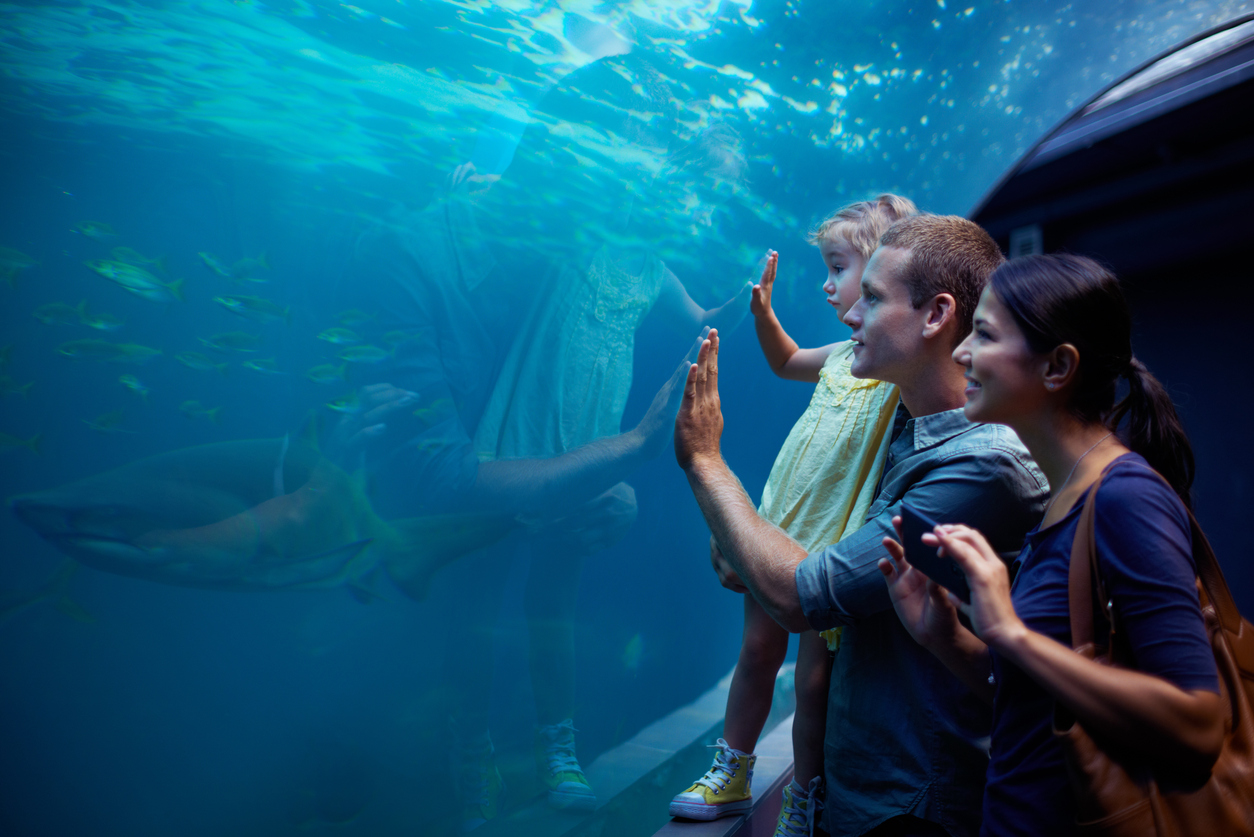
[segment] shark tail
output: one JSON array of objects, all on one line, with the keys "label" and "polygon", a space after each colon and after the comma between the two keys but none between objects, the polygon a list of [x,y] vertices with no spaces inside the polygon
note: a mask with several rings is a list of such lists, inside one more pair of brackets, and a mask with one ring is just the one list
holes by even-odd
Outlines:
[{"label": "shark tail", "polygon": [[97,621],[95,617],[76,602],[67,596],[61,596],[56,602],[55,607],[58,611],[72,619],[84,624],[93,624]]},{"label": "shark tail", "polygon": [[175,299],[181,302],[186,301],[183,292],[184,279],[180,278],[170,283],[166,286]]},{"label": "shark tail", "polygon": [[87,310],[87,301],[84,297],[75,308],[75,311],[79,319],[80,324],[85,323],[88,315]]},{"label": "shark tail", "polygon": [[91,614],[70,598],[66,591],[70,582],[79,569],[79,565],[72,560],[67,559],[60,565],[51,578],[37,590],[31,593],[8,594],[0,598],[0,622],[44,602],[51,602],[57,610],[75,620],[87,624],[97,621]]},{"label": "shark tail", "polygon": [[22,446],[33,452],[31,453],[40,454],[39,447],[42,438],[42,434],[36,434],[28,440],[21,441]]},{"label": "shark tail", "polygon": [[478,514],[460,514],[413,518],[391,522],[398,536],[384,549],[384,565],[395,583],[413,600],[422,601],[426,598],[431,582],[440,569],[468,553],[490,546],[505,538],[517,525],[513,516]]},{"label": "shark tail", "polygon": [[268,261],[268,255],[267,251],[262,251],[258,257],[257,256],[257,261],[261,266],[267,270],[272,269]]},{"label": "shark tail", "polygon": [[206,411],[206,416],[214,425],[221,425],[221,417],[222,407],[216,407]]}]

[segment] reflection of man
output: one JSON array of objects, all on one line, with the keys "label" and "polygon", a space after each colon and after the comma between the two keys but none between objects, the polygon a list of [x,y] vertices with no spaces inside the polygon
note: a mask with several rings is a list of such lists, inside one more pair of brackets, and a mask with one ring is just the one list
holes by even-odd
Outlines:
[{"label": "reflection of man", "polygon": [[[528,614],[549,615],[556,595],[555,580],[571,580],[562,566],[546,572],[547,563],[597,551],[618,540],[635,517],[634,493],[620,481],[666,446],[686,361],[659,392],[637,427],[548,456],[483,459],[473,443],[518,330],[519,313],[534,304],[535,285],[520,278],[541,273],[515,261],[503,268],[477,226],[470,197],[476,184],[468,178],[467,187],[358,241],[346,282],[352,305],[379,313],[378,330],[389,332],[396,347],[392,357],[374,368],[376,384],[362,389],[362,411],[352,424],[366,438],[366,465],[373,478],[376,508],[387,518],[449,512],[516,516],[538,530],[526,596]],[[464,829],[494,817],[502,788],[487,727],[493,676],[493,633],[513,549],[497,547],[469,557],[475,586],[467,591],[467,619],[448,627],[450,680],[458,695],[453,721],[455,774]],[[574,674],[551,654],[531,655],[538,717],[568,718]],[[573,728],[554,731],[554,791],[565,797],[595,802],[573,755]],[[394,580],[418,599],[424,596],[432,567],[389,565]],[[533,646],[537,631],[560,634],[550,645],[565,639],[565,626],[550,618],[532,621]]]},{"label": "reflection of man", "polygon": [[782,627],[796,632],[846,626],[830,684],[825,766],[828,791],[824,825],[832,835],[973,835],[978,832],[990,711],[904,631],[893,610],[876,564],[903,500],[935,519],[992,528],[998,551],[1012,552],[1039,518],[1047,493],[1047,483],[1014,433],[1002,426],[970,424],[963,416],[965,378],[950,353],[972,328],[971,318],[983,284],[1002,259],[993,241],[976,225],[957,217],[922,216],[898,222],[884,236],[862,278],[862,299],[845,315],[856,343],[852,374],[898,384],[902,401],[879,491],[863,526],[845,539],[811,555],[760,516],[719,453],[722,420],[717,391],[717,334],[702,347],[698,364],[690,370],[675,433],[676,453],[720,549],[713,559],[724,584],[743,584]]}]

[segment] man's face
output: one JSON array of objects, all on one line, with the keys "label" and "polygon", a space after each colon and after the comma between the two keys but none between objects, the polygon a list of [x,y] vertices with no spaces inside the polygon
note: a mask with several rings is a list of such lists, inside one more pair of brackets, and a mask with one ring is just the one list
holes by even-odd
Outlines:
[{"label": "man's face", "polygon": [[851,372],[857,378],[870,378],[896,383],[908,381],[911,368],[918,363],[923,341],[923,333],[928,317],[927,306],[916,310],[911,304],[909,290],[901,276],[909,258],[909,251],[894,247],[880,247],[872,255],[862,275],[860,297],[842,320],[853,329],[854,350]]}]

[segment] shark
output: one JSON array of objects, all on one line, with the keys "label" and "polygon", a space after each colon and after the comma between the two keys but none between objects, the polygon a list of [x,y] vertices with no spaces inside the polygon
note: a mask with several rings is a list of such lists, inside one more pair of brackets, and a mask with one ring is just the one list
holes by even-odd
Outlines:
[{"label": "shark", "polygon": [[374,582],[385,572],[408,597],[422,602],[435,572],[460,556],[499,541],[518,525],[512,516],[456,513],[385,521],[374,512],[361,475],[350,475],[309,442],[281,439],[240,440],[184,448],[133,461],[118,468],[48,490],[11,497],[10,506],[14,514],[60,552],[86,567],[169,585],[232,591],[308,590],[347,587],[361,602],[378,598]]}]

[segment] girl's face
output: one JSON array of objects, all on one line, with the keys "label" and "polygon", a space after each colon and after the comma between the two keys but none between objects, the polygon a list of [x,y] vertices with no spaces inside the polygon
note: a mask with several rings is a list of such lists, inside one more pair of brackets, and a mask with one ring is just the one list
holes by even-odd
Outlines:
[{"label": "girl's face", "polygon": [[861,293],[860,286],[862,275],[866,265],[866,259],[842,236],[837,233],[826,235],[818,247],[829,274],[823,288],[827,296],[827,300],[837,311],[838,316],[842,318],[857,301]]},{"label": "girl's face", "polygon": [[964,414],[972,422],[994,422],[1014,426],[1017,419],[1039,413],[1044,408],[1047,394],[1043,378],[1050,364],[1045,357],[1032,351],[1009,310],[1000,302],[990,288],[985,287],[975,312],[973,330],[953,353],[954,360],[964,368],[967,381]]}]

